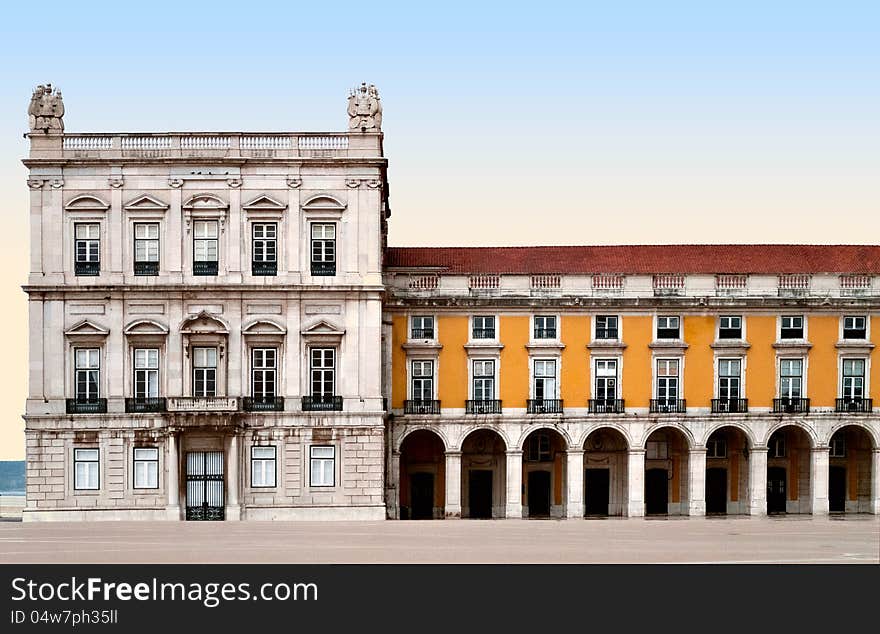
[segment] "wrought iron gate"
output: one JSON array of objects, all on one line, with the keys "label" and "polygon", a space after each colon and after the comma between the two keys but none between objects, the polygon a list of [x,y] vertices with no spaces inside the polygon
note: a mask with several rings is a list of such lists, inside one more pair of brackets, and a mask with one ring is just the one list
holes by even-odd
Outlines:
[{"label": "wrought iron gate", "polygon": [[221,450],[207,452],[188,452],[186,480],[187,486],[186,519],[196,521],[219,521],[225,519],[224,463],[224,454]]}]

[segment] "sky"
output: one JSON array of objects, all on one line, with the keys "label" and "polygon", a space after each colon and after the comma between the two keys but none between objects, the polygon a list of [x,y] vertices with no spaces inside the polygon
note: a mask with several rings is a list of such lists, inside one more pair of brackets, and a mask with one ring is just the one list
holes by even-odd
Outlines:
[{"label": "sky", "polygon": [[383,102],[392,212],[389,240],[392,245],[484,245],[750,242],[879,243],[880,230],[880,3],[799,1],[506,3],[470,2],[415,3],[349,2],[316,3],[82,2],[7,3],[0,26],[0,180],[5,217],[0,239],[0,324],[6,356],[0,367],[0,459],[22,459],[27,360],[25,283],[28,257],[26,156],[27,105],[34,85],[49,82],[63,90],[67,132],[152,131],[344,131],[347,90],[363,81],[376,84]]}]

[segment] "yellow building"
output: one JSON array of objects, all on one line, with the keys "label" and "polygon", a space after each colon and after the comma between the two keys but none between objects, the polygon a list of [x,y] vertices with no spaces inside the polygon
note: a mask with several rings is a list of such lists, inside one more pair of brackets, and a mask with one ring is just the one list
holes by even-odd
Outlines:
[{"label": "yellow building", "polygon": [[387,442],[387,503],[390,517],[574,517],[602,515],[880,512],[880,408],[873,407],[872,390],[880,381],[880,246],[729,245],[657,246],[493,248],[390,248],[386,254],[385,345],[390,418]]}]

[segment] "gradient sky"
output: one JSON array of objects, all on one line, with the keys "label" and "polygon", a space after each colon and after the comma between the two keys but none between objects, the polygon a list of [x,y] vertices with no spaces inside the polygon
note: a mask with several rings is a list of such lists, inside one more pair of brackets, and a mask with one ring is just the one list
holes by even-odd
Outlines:
[{"label": "gradient sky", "polygon": [[272,130],[344,131],[347,89],[363,80],[377,84],[383,100],[392,212],[390,242],[394,245],[744,242],[877,243],[880,237],[880,2],[741,2],[731,3],[683,2],[477,3],[358,3],[152,2],[6,3],[0,29],[0,182],[6,214],[0,238],[0,302],[5,361],[0,367],[0,460],[23,458],[22,412],[26,393],[26,300],[19,287],[27,279],[27,174],[19,159],[26,155],[27,105],[34,85],[50,81],[64,92],[67,131]]}]

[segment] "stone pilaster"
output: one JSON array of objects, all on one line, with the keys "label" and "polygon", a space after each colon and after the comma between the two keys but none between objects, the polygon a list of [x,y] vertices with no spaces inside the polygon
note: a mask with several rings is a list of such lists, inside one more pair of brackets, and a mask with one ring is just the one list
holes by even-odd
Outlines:
[{"label": "stone pilaster", "polygon": [[506,454],[506,517],[510,519],[522,519],[522,450],[508,450]]}]

